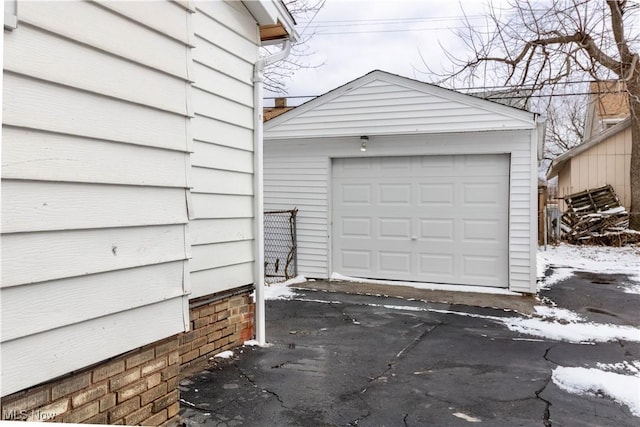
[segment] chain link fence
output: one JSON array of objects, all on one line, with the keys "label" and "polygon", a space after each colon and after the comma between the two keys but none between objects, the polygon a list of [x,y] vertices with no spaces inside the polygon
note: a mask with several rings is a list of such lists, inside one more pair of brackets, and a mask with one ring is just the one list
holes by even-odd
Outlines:
[{"label": "chain link fence", "polygon": [[291,210],[269,211],[264,211],[264,231],[265,281],[268,283],[274,283],[292,278],[297,275],[297,259],[296,218],[298,210],[294,208]]}]

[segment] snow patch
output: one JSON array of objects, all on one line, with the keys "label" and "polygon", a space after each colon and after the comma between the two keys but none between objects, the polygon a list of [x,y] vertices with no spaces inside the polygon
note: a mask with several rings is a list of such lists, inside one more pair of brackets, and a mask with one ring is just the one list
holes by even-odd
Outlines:
[{"label": "snow patch", "polygon": [[287,285],[292,284],[301,283],[307,280],[302,276],[298,276],[283,282],[276,283],[270,284],[265,284],[264,288],[265,300],[286,300],[291,299],[297,295],[295,291]]},{"label": "snow patch", "polygon": [[373,284],[403,286],[413,287],[419,289],[466,292],[492,294],[518,296],[522,295],[519,293],[510,291],[506,289],[500,288],[480,286],[456,285],[432,283],[413,282],[393,281],[387,280],[367,279],[347,276],[334,272],[330,275],[330,280],[337,280],[346,281],[369,284]]},{"label": "snow patch", "polygon": [[623,290],[625,293],[634,294],[640,294],[640,284],[635,285],[625,286]]},{"label": "snow patch", "polygon": [[260,343],[256,340],[248,340],[243,343],[244,346],[252,347],[253,346],[260,346]]},{"label": "snow patch", "polygon": [[485,319],[504,324],[511,331],[542,338],[573,343],[584,343],[607,342],[621,340],[640,342],[640,329],[628,326],[587,322],[576,322],[572,323],[551,321],[535,318],[511,317],[502,317],[447,310],[409,306],[400,306],[371,303],[367,305],[407,311],[422,311],[446,314],[453,314],[468,317]]},{"label": "snow patch", "polygon": [[233,351],[229,350],[219,353],[214,355],[212,358],[216,358],[227,359],[233,357],[234,354]]},{"label": "snow patch", "polygon": [[626,361],[610,364],[601,363],[597,363],[598,369],[605,371],[614,371],[619,373],[623,373],[640,374],[640,361],[636,360],[637,361]]},{"label": "snow patch", "polygon": [[303,283],[307,281],[306,276],[305,278],[303,275],[299,275],[295,277],[287,280],[283,282],[278,283],[279,285],[290,286],[290,285]]},{"label": "snow patch", "polygon": [[454,416],[462,419],[469,422],[476,423],[481,422],[481,419],[474,417],[468,415],[460,412],[458,412],[451,414]]},{"label": "snow patch", "polygon": [[541,306],[535,306],[534,308],[537,314],[542,317],[545,318],[557,319],[558,320],[570,322],[576,322],[584,319],[579,314],[574,312],[567,309],[555,307]]},{"label": "snow patch", "polygon": [[[576,270],[608,274],[627,274],[633,282],[640,282],[640,248],[631,246],[621,247],[577,246],[562,244],[557,246],[549,246],[546,251],[539,247],[537,254],[537,266],[538,290],[543,289],[570,277]],[[545,273],[550,268],[554,269],[550,277],[545,277]]]},{"label": "snow patch", "polygon": [[579,394],[585,394],[597,396],[606,396],[621,404],[628,406],[633,415],[640,417],[640,375],[624,375],[592,368],[572,367],[558,367],[553,370],[552,375],[552,381],[560,388],[570,393]]},{"label": "snow patch", "polygon": [[562,323],[554,321],[550,322],[534,318],[498,318],[509,330],[521,333],[555,340],[575,343],[592,342],[607,342],[619,340],[624,340],[636,342],[640,342],[640,329],[628,326],[608,324],[602,324],[589,322],[583,323]]}]

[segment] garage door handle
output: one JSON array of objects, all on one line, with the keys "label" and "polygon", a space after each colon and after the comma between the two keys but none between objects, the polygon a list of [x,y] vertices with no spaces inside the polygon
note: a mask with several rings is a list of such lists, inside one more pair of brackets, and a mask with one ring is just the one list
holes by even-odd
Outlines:
[{"label": "garage door handle", "polygon": [[412,236],[411,239],[413,241],[417,240],[417,237],[416,236]]}]

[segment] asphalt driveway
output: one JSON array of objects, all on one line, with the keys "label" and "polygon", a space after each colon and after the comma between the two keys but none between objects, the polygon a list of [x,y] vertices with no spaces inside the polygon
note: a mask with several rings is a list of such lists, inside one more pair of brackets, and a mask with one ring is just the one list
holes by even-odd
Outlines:
[{"label": "asphalt driveway", "polygon": [[[621,340],[594,344],[561,342],[510,331],[498,319],[520,316],[511,311],[460,305],[302,289],[293,300],[267,300],[267,335],[272,344],[269,348],[245,347],[229,359],[213,359],[198,372],[181,382],[182,415],[186,425],[225,426],[241,425],[250,426],[465,426],[471,424],[498,426],[637,426],[640,421],[628,408],[602,394],[588,395],[569,394],[551,380],[552,371],[559,366],[590,366],[640,360],[640,343]],[[640,295],[617,292],[614,285],[625,278],[621,276],[582,277],[578,275],[555,286],[543,295],[584,315],[589,320],[635,326],[640,325]]]}]

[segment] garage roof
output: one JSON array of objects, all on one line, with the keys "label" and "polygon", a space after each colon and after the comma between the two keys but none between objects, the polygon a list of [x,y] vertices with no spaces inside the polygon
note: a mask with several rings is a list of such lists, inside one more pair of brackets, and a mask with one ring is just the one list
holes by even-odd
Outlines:
[{"label": "garage roof", "polygon": [[536,127],[536,115],[530,112],[404,77],[379,70],[375,70],[363,76],[314,99],[265,123],[265,139],[278,139],[372,135],[414,134],[529,129]]}]

